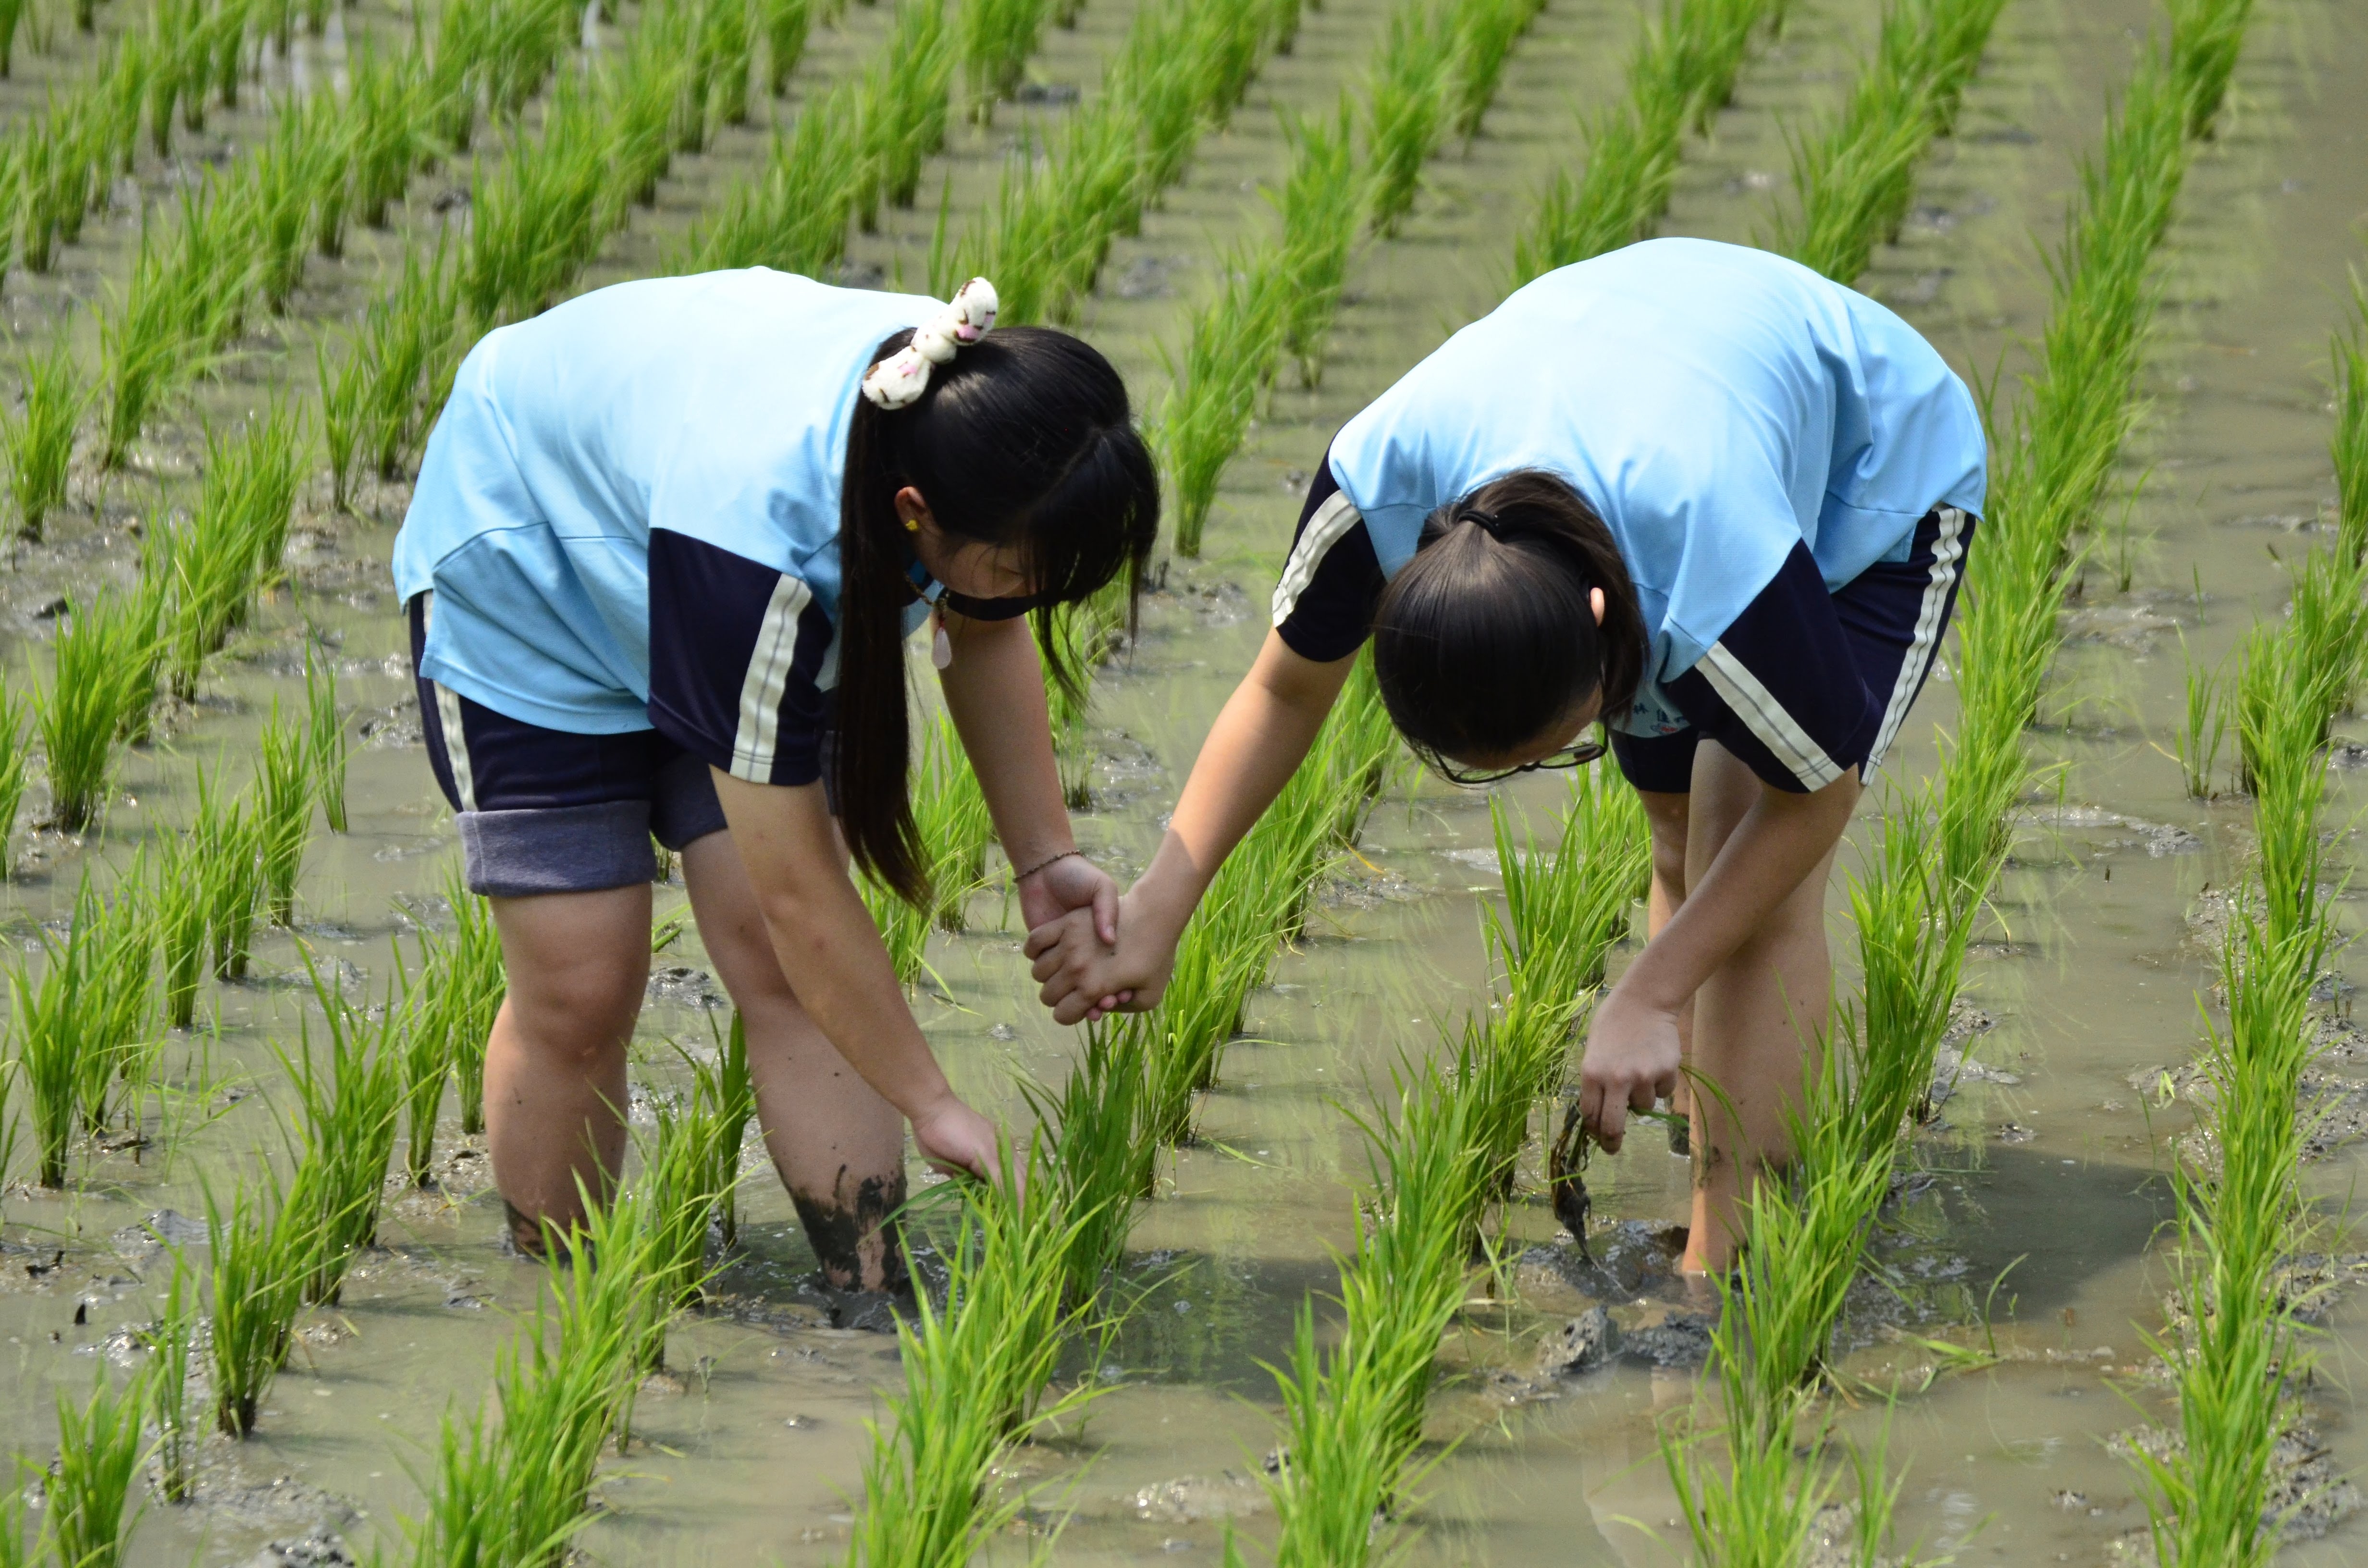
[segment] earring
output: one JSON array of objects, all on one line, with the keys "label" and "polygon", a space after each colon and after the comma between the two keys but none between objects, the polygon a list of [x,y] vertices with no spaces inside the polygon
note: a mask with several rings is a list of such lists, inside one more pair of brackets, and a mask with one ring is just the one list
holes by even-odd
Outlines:
[{"label": "earring", "polygon": [[903,521],[905,531],[916,534],[919,530],[920,526],[918,518],[907,518]]}]

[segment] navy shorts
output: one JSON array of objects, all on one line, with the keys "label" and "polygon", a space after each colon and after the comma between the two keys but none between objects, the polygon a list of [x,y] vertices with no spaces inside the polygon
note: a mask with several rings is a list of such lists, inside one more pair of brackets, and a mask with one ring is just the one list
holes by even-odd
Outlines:
[{"label": "navy shorts", "polygon": [[1674,733],[1645,737],[1611,731],[1611,748],[1622,774],[1640,790],[1688,794],[1697,745],[1707,734],[1775,787],[1795,791],[1817,787],[1856,764],[1862,780],[1876,770],[1925,680],[1954,606],[1977,517],[1947,506],[1922,517],[1902,559],[1878,562],[1843,587],[1827,593],[1805,549],[1798,546],[1784,568],[1695,668],[1664,685],[1691,723]]},{"label": "navy shorts", "polygon": [[708,763],[652,730],[612,734],[579,734],[555,731],[507,717],[418,675],[432,595],[421,594],[406,607],[425,738],[436,780],[455,811],[470,890],[495,897],[597,891],[650,881],[657,870],[652,838],[674,851],[726,827]]}]

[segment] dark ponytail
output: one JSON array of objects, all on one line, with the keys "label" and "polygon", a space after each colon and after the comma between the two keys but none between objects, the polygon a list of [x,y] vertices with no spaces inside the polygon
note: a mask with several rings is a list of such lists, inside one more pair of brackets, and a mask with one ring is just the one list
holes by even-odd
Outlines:
[{"label": "dark ponytail", "polygon": [[[1389,581],[1379,603],[1373,631],[1373,667],[1388,712],[1413,749],[1428,762],[1501,756],[1531,744],[1577,706],[1600,692],[1602,717],[1617,718],[1632,702],[1643,671],[1647,635],[1630,575],[1609,528],[1577,491],[1554,473],[1524,469],[1488,483],[1431,514],[1423,525],[1415,556]],[[1588,595],[1597,587],[1605,595],[1605,616],[1598,628]]]},{"label": "dark ponytail", "polygon": [[[928,864],[910,811],[907,784],[910,743],[902,614],[914,597],[894,494],[907,485],[916,488],[949,541],[1010,548],[1045,608],[1033,612],[1039,646],[1057,679],[1069,688],[1076,679],[1051,635],[1050,606],[1086,598],[1124,573],[1129,617],[1156,535],[1159,504],[1155,466],[1133,424],[1124,383],[1100,353],[1073,335],[1048,329],[1019,326],[995,330],[933,371],[927,391],[908,407],[883,411],[858,394],[843,479],[836,757],[833,764],[838,817],[855,861],[910,902],[927,896]],[[880,344],[873,364],[911,342],[906,330]]]}]

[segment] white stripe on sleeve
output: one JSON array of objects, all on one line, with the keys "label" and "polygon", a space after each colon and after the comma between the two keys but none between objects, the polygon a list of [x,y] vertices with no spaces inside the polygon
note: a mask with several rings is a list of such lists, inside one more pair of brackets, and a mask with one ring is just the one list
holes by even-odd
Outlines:
[{"label": "white stripe on sleeve", "polygon": [[1963,532],[1965,515],[1960,508],[1945,506],[1938,509],[1939,528],[1930,575],[1911,642],[1904,659],[1864,770],[1870,775],[1879,767],[1902,722],[1936,651],[1948,597],[1964,556]]},{"label": "white stripe on sleeve", "polygon": [[802,610],[811,599],[811,590],[800,580],[785,574],[779,579],[759,627],[742,687],[739,717],[730,773],[734,777],[760,784],[772,782],[780,709],[791,671]]},{"label": "white stripe on sleeve", "polygon": [[1839,778],[1842,772],[1748,668],[1720,642],[1711,646],[1698,666],[1716,692],[1781,763],[1809,790],[1819,790]]},{"label": "white stripe on sleeve", "polygon": [[1323,502],[1300,536],[1284,568],[1272,599],[1272,623],[1279,627],[1288,619],[1329,550],[1362,518],[1345,492],[1336,491]]}]

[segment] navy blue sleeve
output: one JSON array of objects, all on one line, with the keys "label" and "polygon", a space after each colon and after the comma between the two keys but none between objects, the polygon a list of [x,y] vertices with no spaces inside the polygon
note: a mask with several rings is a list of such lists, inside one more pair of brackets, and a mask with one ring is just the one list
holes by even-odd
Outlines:
[{"label": "navy blue sleeve", "polygon": [[821,778],[823,739],[832,722],[834,704],[817,682],[833,634],[831,624],[801,580],[687,535],[654,528],[649,540],[649,719],[658,733],[717,767],[752,782],[791,786],[811,784]]},{"label": "navy blue sleeve", "polygon": [[1693,667],[1663,685],[1691,724],[1744,761],[1762,781],[1796,794],[1819,789],[1868,761],[1884,715],[1868,686],[1816,562],[1804,545],[1795,544],[1777,574]]},{"label": "navy blue sleeve", "polygon": [[1354,654],[1367,639],[1385,581],[1366,526],[1343,497],[1330,469],[1328,450],[1310,486],[1294,537],[1293,548],[1276,597],[1274,624],[1284,642],[1304,658],[1328,664]]}]

